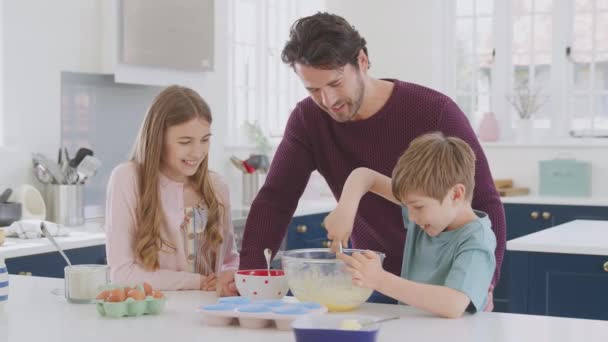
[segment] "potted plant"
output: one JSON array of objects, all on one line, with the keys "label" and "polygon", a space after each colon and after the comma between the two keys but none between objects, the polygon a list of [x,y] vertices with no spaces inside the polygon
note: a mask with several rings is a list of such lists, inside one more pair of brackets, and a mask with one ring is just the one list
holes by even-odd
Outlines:
[{"label": "potted plant", "polygon": [[547,97],[540,94],[542,89],[538,88],[534,90],[530,87],[527,80],[523,81],[518,81],[514,89],[514,94],[507,96],[507,101],[514,107],[518,114],[519,118],[517,125],[515,137],[518,142],[523,142],[529,140],[533,133],[532,119],[535,113],[543,106],[546,101]]}]

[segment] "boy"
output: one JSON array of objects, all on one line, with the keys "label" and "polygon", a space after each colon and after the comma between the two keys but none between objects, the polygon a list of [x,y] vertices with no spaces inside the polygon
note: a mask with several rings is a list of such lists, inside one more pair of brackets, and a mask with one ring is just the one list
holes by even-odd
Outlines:
[{"label": "boy", "polygon": [[351,256],[344,254],[337,256],[348,265],[347,270],[353,275],[353,285],[371,288],[399,301],[443,317],[453,318],[460,317],[464,311],[476,312],[483,310],[488,298],[488,290],[496,264],[494,253],[496,242],[487,214],[472,209],[471,202],[474,186],[475,156],[469,145],[459,138],[445,137],[440,133],[431,133],[415,138],[397,163],[391,178],[366,168],[358,168],[349,175],[336,208],[325,220],[329,238],[346,246],[353,227],[353,222],[361,196],[370,191],[402,206],[406,220],[407,236],[401,278],[384,270],[375,252],[355,253]]}]

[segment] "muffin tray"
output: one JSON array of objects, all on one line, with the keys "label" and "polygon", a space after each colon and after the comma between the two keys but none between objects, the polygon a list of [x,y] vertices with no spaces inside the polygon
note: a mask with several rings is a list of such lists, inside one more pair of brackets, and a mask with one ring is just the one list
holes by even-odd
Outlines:
[{"label": "muffin tray", "polygon": [[275,327],[280,330],[291,330],[291,322],[302,316],[323,314],[327,312],[327,308],[318,303],[312,302],[305,302],[303,303],[286,300],[268,300],[252,301],[245,297],[226,297],[219,298],[216,304],[204,305],[198,308],[197,312],[201,313],[206,324],[210,326],[220,326],[237,325],[244,328],[257,329],[271,327]]}]

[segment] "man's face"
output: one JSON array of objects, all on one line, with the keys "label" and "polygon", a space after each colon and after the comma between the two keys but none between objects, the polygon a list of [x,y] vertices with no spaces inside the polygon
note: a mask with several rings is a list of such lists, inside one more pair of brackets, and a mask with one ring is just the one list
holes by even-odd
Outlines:
[{"label": "man's face", "polygon": [[296,63],[294,67],[297,74],[317,105],[329,114],[336,121],[341,122],[356,121],[364,98],[365,86],[361,69],[349,64],[339,68],[326,70]]}]

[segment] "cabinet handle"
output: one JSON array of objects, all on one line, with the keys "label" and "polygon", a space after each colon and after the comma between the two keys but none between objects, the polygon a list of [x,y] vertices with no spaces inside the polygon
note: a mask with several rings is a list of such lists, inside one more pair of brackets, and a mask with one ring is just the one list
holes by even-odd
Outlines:
[{"label": "cabinet handle", "polygon": [[530,217],[534,220],[538,219],[539,215],[540,214],[536,211],[534,211],[530,213]]},{"label": "cabinet handle", "polygon": [[603,268],[605,272],[608,272],[608,261],[607,261],[603,264]]},{"label": "cabinet handle", "polygon": [[331,241],[327,240],[322,242],[322,246],[325,248],[329,248],[331,245]]},{"label": "cabinet handle", "polygon": [[543,212],[542,214],[542,218],[545,220],[549,220],[551,217],[551,213],[549,212]]},{"label": "cabinet handle", "polygon": [[299,225],[296,227],[296,231],[299,233],[303,233],[302,234],[307,232],[307,226],[305,225]]}]

